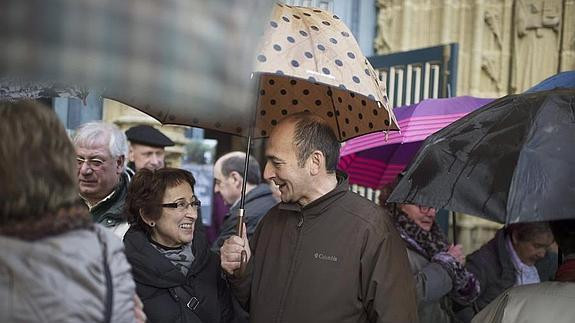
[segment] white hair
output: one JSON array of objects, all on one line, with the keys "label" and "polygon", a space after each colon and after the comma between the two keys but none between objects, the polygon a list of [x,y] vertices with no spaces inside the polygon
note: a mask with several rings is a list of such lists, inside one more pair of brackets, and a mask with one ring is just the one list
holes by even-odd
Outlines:
[{"label": "white hair", "polygon": [[117,158],[121,156],[127,156],[128,152],[128,144],[126,136],[116,125],[99,121],[85,123],[78,127],[72,140],[75,147],[92,147],[107,141],[109,153],[113,158]]}]

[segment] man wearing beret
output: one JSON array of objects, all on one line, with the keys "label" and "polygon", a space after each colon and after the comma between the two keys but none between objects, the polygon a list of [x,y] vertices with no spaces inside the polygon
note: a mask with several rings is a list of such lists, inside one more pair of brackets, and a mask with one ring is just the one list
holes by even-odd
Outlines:
[{"label": "man wearing beret", "polygon": [[163,168],[165,164],[164,160],[165,156],[165,146],[174,146],[174,142],[154,127],[147,125],[139,125],[131,128],[126,131],[126,136],[130,143],[129,160],[128,167],[134,172],[140,169],[145,168],[152,170]]}]

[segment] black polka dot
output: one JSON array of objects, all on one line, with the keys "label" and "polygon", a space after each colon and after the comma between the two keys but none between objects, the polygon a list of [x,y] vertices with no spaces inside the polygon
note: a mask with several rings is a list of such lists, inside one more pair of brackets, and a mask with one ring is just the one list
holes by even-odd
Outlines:
[{"label": "black polka dot", "polygon": [[261,96],[265,95],[265,91],[263,88],[261,91],[260,89],[260,94]]},{"label": "black polka dot", "polygon": [[343,32],[342,30],[341,35],[345,37],[349,37],[350,35],[348,32],[344,31]]},{"label": "black polka dot", "polygon": [[323,69],[322,67],[322,72],[327,75],[331,74],[330,73],[330,70],[329,69],[324,67]]},{"label": "black polka dot", "polygon": [[295,60],[292,60],[291,63],[292,66],[295,67],[299,67],[299,63]]},{"label": "black polka dot", "polygon": [[339,103],[342,103],[343,101],[344,100],[340,97],[337,98],[337,99]]},{"label": "black polka dot", "polygon": [[335,38],[331,38],[329,39],[331,43],[336,44],[337,44],[337,40]]},{"label": "black polka dot", "polygon": [[265,110],[261,110],[260,113],[261,116],[265,116],[266,115],[266,111]]},{"label": "black polka dot", "polygon": [[317,47],[319,50],[324,51],[325,49],[325,48],[322,44],[318,44]]},{"label": "black polka dot", "polygon": [[344,120],[346,124],[349,124],[350,122],[349,118],[345,118],[345,120]]},{"label": "black polka dot", "polygon": [[317,99],[319,100],[315,100],[315,102],[314,102],[316,106],[320,106],[322,104],[321,100]]},{"label": "black polka dot", "polygon": [[354,127],[355,132],[358,133],[359,131],[359,127],[355,126],[357,127]]},{"label": "black polka dot", "polygon": [[358,117],[361,121],[363,119],[363,115],[364,114],[360,113],[359,112]]},{"label": "black polka dot", "polygon": [[369,69],[365,69],[364,71],[367,76],[371,76]]},{"label": "black polka dot", "polygon": [[303,13],[303,15],[308,16],[308,17],[311,16],[309,13]]},{"label": "black polka dot", "polygon": [[351,111],[353,110],[353,106],[348,104],[348,110]]},{"label": "black polka dot", "polygon": [[273,47],[273,49],[277,51],[281,51],[281,46],[277,44],[274,44]]},{"label": "black polka dot", "polygon": [[271,79],[267,82],[271,85],[274,85],[275,83],[276,82],[272,79]]},{"label": "black polka dot", "polygon": [[323,12],[322,11],[318,9],[314,9],[313,12],[319,13]]},{"label": "black polka dot", "polygon": [[330,26],[331,24],[327,21],[322,21],[322,24],[327,25],[325,26]]},{"label": "black polka dot", "polygon": [[371,122],[369,122],[368,126],[371,130],[372,129],[374,128],[374,124]]},{"label": "black polka dot", "polygon": [[304,112],[308,113],[311,111],[308,109],[304,109],[303,113]]},{"label": "black polka dot", "polygon": [[347,55],[349,58],[354,59],[355,59],[355,54],[352,52],[348,52]]},{"label": "black polka dot", "polygon": [[327,116],[331,118],[332,116],[333,118],[333,114],[334,115],[332,111],[328,111],[330,112],[327,112]]},{"label": "black polka dot", "polygon": [[343,90],[346,90],[347,89],[345,85],[344,84],[340,84],[338,87]]},{"label": "black polka dot", "polygon": [[290,21],[287,17],[283,16],[282,19],[283,20],[286,22],[289,22]]},{"label": "black polka dot", "polygon": [[288,92],[284,89],[283,88],[280,92],[281,95],[286,95],[287,93]]},{"label": "black polka dot", "polygon": [[327,93],[327,95],[331,97],[333,94],[334,93],[330,90],[328,90]]},{"label": "black polka dot", "polygon": [[319,28],[317,26],[313,25],[309,27],[311,28],[311,29],[315,31],[319,31]]},{"label": "black polka dot", "polygon": [[[369,94],[368,97],[369,99],[374,100],[375,100],[375,97],[371,94]],[[387,102],[387,98],[384,98],[386,102]]]},{"label": "black polka dot", "polygon": [[355,93],[351,92],[350,93],[350,97],[355,98]]},{"label": "black polka dot", "polygon": [[277,120],[273,119],[273,121],[272,119],[270,123],[274,126],[277,125]]},{"label": "black polka dot", "polygon": [[290,79],[290,83],[293,87],[294,86],[297,84],[297,81],[292,79],[291,81]]},{"label": "black polka dot", "polygon": [[339,117],[340,115],[340,111],[338,110],[336,110],[336,116]]},{"label": "black polka dot", "polygon": [[264,130],[261,131],[261,136],[266,136],[267,134],[268,133]]},{"label": "black polka dot", "polygon": [[271,101],[270,99],[270,104],[273,105],[274,105],[278,102],[274,99],[272,99]]},{"label": "black polka dot", "polygon": [[298,104],[298,100],[294,99],[293,101],[292,99],[292,105],[297,105]]},{"label": "black polka dot", "polygon": [[341,132],[342,137],[346,137],[346,132],[344,131]]},{"label": "black polka dot", "polygon": [[314,77],[308,77],[308,81],[314,83],[318,82],[317,81]]},{"label": "black polka dot", "polygon": [[377,109],[373,109],[373,111],[372,111],[374,116],[377,116],[378,114],[378,110]]},{"label": "black polka dot", "polygon": [[281,112],[282,115],[287,115],[288,111],[286,109],[282,109]]},{"label": "black polka dot", "polygon": [[242,128],[241,127],[237,127],[236,130],[237,133],[241,133],[242,132]]},{"label": "black polka dot", "polygon": [[304,89],[303,92],[304,95],[309,95],[310,91],[308,89]]},{"label": "black polka dot", "polygon": [[305,57],[310,58],[310,59],[313,58],[313,54],[310,52],[307,51],[304,53]]},{"label": "black polka dot", "polygon": [[352,79],[355,83],[360,83],[360,79],[356,76],[353,76]]},{"label": "black polka dot", "polygon": [[267,59],[265,56],[260,54],[260,55],[257,56],[257,60],[261,62],[265,62]]},{"label": "black polka dot", "polygon": [[385,125],[388,126],[390,125],[390,123],[389,119],[386,119],[384,122]]},{"label": "black polka dot", "polygon": [[292,15],[293,17],[297,19],[301,19],[301,17],[297,15],[293,14],[295,15]]},{"label": "black polka dot", "polygon": [[284,72],[280,70],[277,70],[275,73],[278,75],[284,75]]},{"label": "black polka dot", "polygon": [[288,35],[287,40],[288,42],[293,43],[295,42],[295,39],[293,37],[289,36]]},{"label": "black polka dot", "polygon": [[366,106],[367,103],[366,100],[362,99],[361,102],[362,105],[365,106]]},{"label": "black polka dot", "polygon": [[274,21],[270,21],[270,23],[271,27],[276,28],[278,27],[278,24]]},{"label": "black polka dot", "polygon": [[343,67],[343,64],[341,60],[337,59],[336,58],[335,63],[336,65],[341,67],[342,65]]},{"label": "black polka dot", "polygon": [[301,35],[305,37],[309,36],[308,35],[307,32],[306,32],[302,30],[299,31],[300,35]]}]

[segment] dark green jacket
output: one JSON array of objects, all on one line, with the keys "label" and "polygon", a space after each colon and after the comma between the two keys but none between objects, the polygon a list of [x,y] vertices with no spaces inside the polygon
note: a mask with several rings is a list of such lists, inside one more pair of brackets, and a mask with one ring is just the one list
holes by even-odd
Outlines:
[{"label": "dark green jacket", "polygon": [[95,223],[99,223],[112,230],[113,231],[120,226],[125,226],[126,221],[122,215],[130,177],[125,171],[121,176],[120,181],[113,194],[109,199],[97,205],[90,210],[90,214],[91,214]]}]

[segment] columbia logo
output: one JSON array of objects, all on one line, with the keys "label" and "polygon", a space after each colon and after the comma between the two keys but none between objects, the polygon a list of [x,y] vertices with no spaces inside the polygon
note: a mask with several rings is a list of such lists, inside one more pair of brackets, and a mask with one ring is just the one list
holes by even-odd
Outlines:
[{"label": "columbia logo", "polygon": [[335,256],[331,255],[327,255],[320,253],[315,253],[314,256],[314,258],[327,261],[337,262],[338,260],[339,259]]}]

